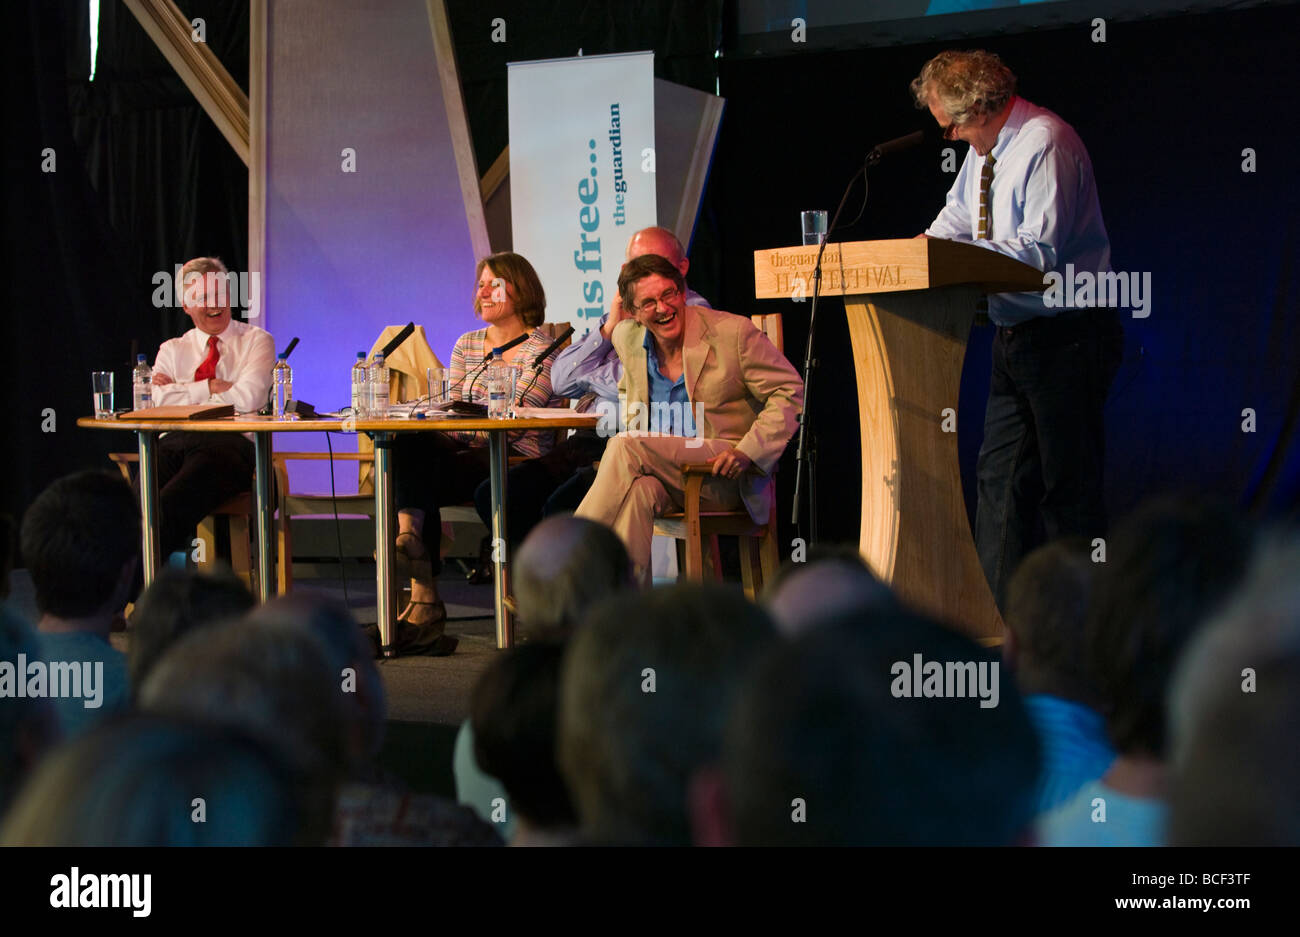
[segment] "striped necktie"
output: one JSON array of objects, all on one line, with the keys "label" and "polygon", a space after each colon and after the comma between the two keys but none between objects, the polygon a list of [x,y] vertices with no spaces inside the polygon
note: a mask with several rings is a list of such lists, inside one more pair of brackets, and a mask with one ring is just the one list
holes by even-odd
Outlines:
[{"label": "striped necktie", "polygon": [[990,219],[989,198],[995,160],[991,153],[986,156],[980,180],[979,214],[977,239],[987,239],[990,235]]}]

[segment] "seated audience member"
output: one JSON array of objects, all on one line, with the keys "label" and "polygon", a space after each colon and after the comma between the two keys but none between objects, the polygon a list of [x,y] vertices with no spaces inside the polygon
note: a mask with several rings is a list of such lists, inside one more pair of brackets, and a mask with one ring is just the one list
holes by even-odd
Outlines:
[{"label": "seated audience member", "polygon": [[[181,270],[184,311],[196,327],[161,345],[152,371],[153,401],[155,406],[231,404],[237,413],[259,410],[267,403],[276,356],[272,336],[263,329],[232,318],[227,269],[218,258],[202,257],[189,260]],[[160,540],[163,555],[189,549],[197,524],[214,509],[239,493],[250,491],[254,470],[254,451],[251,439],[237,434],[172,431],[160,437],[157,458],[160,516]]]},{"label": "seated audience member", "polygon": [[793,638],[821,622],[853,610],[861,611],[894,606],[895,600],[889,588],[875,576],[858,551],[849,547],[813,547],[806,562],[786,563],[765,590],[763,602],[784,637]]},{"label": "seated audience member", "polygon": [[200,571],[165,568],[137,600],[131,618],[131,635],[127,657],[130,685],[135,696],[153,667],[169,648],[192,631],[205,626],[241,617],[254,607],[255,600],[244,584],[230,572],[208,573]]},{"label": "seated audience member", "polygon": [[74,736],[128,703],[126,655],[110,646],[109,638],[113,620],[125,607],[136,575],[141,541],[137,503],[127,483],[106,471],[75,473],[53,483],[36,498],[25,514],[21,532],[22,551],[35,590],[42,659],[69,684],[54,700],[64,736]]},{"label": "seated audience member", "polygon": [[1163,844],[1167,815],[1166,786],[1166,692],[1179,658],[1197,632],[1238,584],[1250,557],[1253,539],[1250,527],[1232,508],[1197,498],[1161,498],[1142,507],[1116,529],[1108,545],[1106,563],[1099,569],[1085,632],[1086,669],[1106,716],[1107,733],[1118,757],[1101,779],[1084,784],[1072,799],[1039,818],[1038,831],[1042,845],[1098,845],[1151,846]]},{"label": "seated audience member", "polygon": [[594,483],[576,513],[610,525],[628,547],[639,583],[651,583],[651,547],[654,517],[682,509],[684,486],[681,464],[709,461],[714,475],[703,484],[701,503],[703,510],[727,511],[745,508],[756,523],[765,523],[772,509],[772,472],[797,426],[804,386],[793,366],[747,317],[686,305],[683,276],[669,261],[656,255],[643,255],[624,264],[618,282],[623,305],[634,313],[614,328],[611,342],[624,368],[619,386],[622,423],[629,429],[609,439]]},{"label": "seated audience member", "polygon": [[1172,735],[1169,845],[1208,846],[1299,846],[1300,838],[1300,749],[1295,740],[1300,718],[1300,538],[1293,536],[1273,541],[1261,551],[1242,589],[1188,651],[1176,675],[1169,702]]},{"label": "seated audience member", "polygon": [[[536,526],[523,543],[512,564],[512,585],[519,613],[521,633],[526,640],[566,641],[580,624],[589,609],[602,600],[632,586],[630,561],[624,546],[608,527],[591,521],[564,515],[548,518]],[[482,819],[493,823],[494,802],[507,795],[499,780],[484,772],[476,757],[476,743],[471,718],[462,723],[454,745],[453,766],[458,801],[472,807]],[[500,827],[503,837],[511,841],[514,831],[514,814],[509,812]]]},{"label": "seated audience member", "polygon": [[310,792],[310,782],[285,763],[274,750],[239,731],[162,717],[133,714],[105,723],[56,751],[40,767],[0,828],[0,846],[265,846],[322,845],[328,827],[328,813],[321,809],[327,800]]},{"label": "seated audience member", "polygon": [[433,795],[412,794],[401,785],[381,777],[375,762],[384,741],[387,712],[386,694],[368,639],[348,609],[334,601],[304,596],[288,596],[261,606],[248,617],[250,627],[297,630],[318,644],[325,655],[324,675],[341,704],[343,764],[329,844],[343,846],[418,845],[501,845],[497,832],[468,809]]},{"label": "seated audience member", "polygon": [[580,819],[583,840],[597,843],[687,845],[691,842],[686,793],[694,775],[718,759],[726,713],[747,666],[776,636],[769,616],[738,591],[718,585],[684,584],[612,598],[594,609],[572,640],[562,665],[558,748],[560,768]]},{"label": "seated audience member", "polygon": [[[891,608],[845,614],[808,631],[792,644],[771,648],[745,678],[726,726],[719,770],[703,772],[693,787],[692,812],[697,845],[1000,846],[1016,844],[1029,834],[1034,814],[1034,790],[1039,764],[1037,739],[1014,684],[1001,680],[997,657],[965,637],[911,612]],[[943,668],[935,682],[930,665]]]},{"label": "seated audience member", "polygon": [[556,736],[560,666],[564,651],[563,644],[531,643],[510,649],[491,663],[476,685],[470,702],[476,760],[484,772],[502,783],[506,796],[495,812],[500,819],[513,818],[511,845],[565,845],[576,834],[576,815],[556,762]]},{"label": "seated audience member", "polygon": [[4,605],[0,604],[0,818],[43,755],[58,739],[58,718],[47,697],[41,696],[16,695],[16,681],[25,678],[19,671],[20,660],[37,660],[40,656],[39,638],[26,623]]},{"label": "seated audience member", "polygon": [[1084,628],[1097,566],[1092,562],[1089,541],[1072,537],[1040,547],[1026,557],[1009,581],[1005,619],[1006,630],[1002,647],[1003,660],[1013,674],[1043,747],[1043,770],[1039,781],[1038,813],[1048,811],[1073,796],[1084,783],[1100,778],[1116,757],[1107,739],[1105,725],[1084,671]]},{"label": "seated audience member", "polygon": [[163,655],[139,689],[138,700],[141,711],[236,728],[264,739],[284,752],[290,764],[332,788],[349,771],[348,712],[338,673],[332,672],[325,643],[297,622],[244,620],[191,632]]},{"label": "seated audience member", "polygon": [[327,674],[339,689],[339,696],[344,706],[346,754],[349,778],[359,780],[371,778],[374,772],[374,760],[382,747],[386,728],[387,700],[384,686],[369,643],[359,624],[346,607],[331,600],[303,595],[281,597],[257,608],[249,617],[250,623],[303,628],[320,642],[327,656]]},{"label": "seated audience member", "polygon": [[631,564],[626,548],[609,528],[594,521],[564,515],[549,518],[536,526],[514,557],[512,583],[522,629],[527,638],[563,641],[571,636],[589,609],[603,599],[633,586]]}]

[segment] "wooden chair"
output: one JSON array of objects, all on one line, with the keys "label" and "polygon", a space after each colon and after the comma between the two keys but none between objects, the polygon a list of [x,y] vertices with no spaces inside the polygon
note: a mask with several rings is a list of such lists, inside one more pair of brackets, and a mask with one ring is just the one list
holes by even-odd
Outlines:
[{"label": "wooden chair", "polygon": [[[684,481],[684,511],[655,518],[654,533],[680,540],[679,553],[684,552],[683,564],[686,580],[701,581],[705,578],[704,542],[707,537],[713,578],[722,579],[718,537],[724,535],[738,536],[743,588],[747,596],[754,601],[765,583],[774,577],[780,564],[775,502],[766,525],[756,525],[747,511],[719,512],[700,511],[700,496],[703,483],[712,473],[711,465],[703,463],[689,463],[682,466]],[[783,352],[783,322],[780,314],[751,316],[755,325]]]},{"label": "wooden chair", "polygon": [[[279,594],[287,594],[292,585],[292,543],[291,520],[296,516],[333,514],[336,506],[339,514],[362,514],[374,518],[376,510],[373,490],[335,495],[328,493],[294,493],[290,487],[288,463],[296,461],[350,461],[360,463],[359,468],[373,466],[374,452],[339,452],[332,455],[327,452],[277,451],[272,454],[273,470],[280,495],[276,529],[277,545],[282,562],[277,568]],[[333,473],[333,462],[329,469]]]},{"label": "wooden chair", "polygon": [[[215,535],[217,518],[227,519],[230,541],[232,571],[247,584],[250,590],[256,594],[256,576],[252,562],[251,534],[252,518],[255,508],[252,492],[245,492],[235,496],[212,510],[197,526],[196,536],[209,547],[204,553],[204,560],[195,564],[202,569],[211,569],[215,562]],[[138,462],[138,453],[113,452],[109,454],[110,460],[116,465],[128,484],[132,482],[129,466]],[[277,557],[277,578],[282,593],[285,587],[288,554],[281,549]]]}]

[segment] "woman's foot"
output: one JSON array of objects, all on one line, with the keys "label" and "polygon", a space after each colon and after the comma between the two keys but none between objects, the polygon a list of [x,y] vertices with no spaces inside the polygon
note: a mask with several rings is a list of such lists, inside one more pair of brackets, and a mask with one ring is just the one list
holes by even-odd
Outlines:
[{"label": "woman's foot", "polygon": [[395,542],[394,565],[397,575],[427,583],[433,580],[432,558],[420,535],[413,531],[403,531],[398,534]]},{"label": "woman's foot", "polygon": [[447,617],[445,605],[442,600],[430,601],[421,601],[411,598],[396,619],[404,623],[421,627],[445,624]]},{"label": "woman's foot", "polygon": [[398,617],[399,625],[395,639],[399,654],[410,655],[447,656],[454,652],[458,644],[458,638],[445,635],[443,631],[447,618],[446,608],[442,600],[428,601],[419,600],[412,598]]}]

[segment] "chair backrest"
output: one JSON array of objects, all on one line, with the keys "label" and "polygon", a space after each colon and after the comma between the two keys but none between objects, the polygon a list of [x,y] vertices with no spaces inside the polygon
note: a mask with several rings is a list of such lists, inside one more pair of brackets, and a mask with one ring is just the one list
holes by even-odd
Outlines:
[{"label": "chair backrest", "polygon": [[[427,369],[431,367],[443,368],[443,364],[431,348],[422,325],[417,325],[414,331],[393,353],[385,362],[390,369],[389,399],[395,403],[418,399],[428,394],[427,379]],[[405,326],[389,326],[382,331],[371,348],[368,357],[371,358],[399,333]]]},{"label": "chair backrest", "polygon": [[770,313],[772,314],[754,315],[750,317],[753,324],[769,338],[778,350],[784,353],[783,321],[781,313]]},{"label": "chair backrest", "polygon": [[[431,348],[422,325],[417,325],[413,333],[384,362],[390,369],[389,399],[393,402],[413,401],[428,394],[427,369],[431,367],[443,368],[443,364]],[[358,465],[358,493],[373,493],[373,461],[361,461]],[[400,332],[405,326],[388,326],[381,332],[369,352],[369,360]],[[373,453],[373,443],[365,434],[357,434],[358,453],[365,454]]]}]

